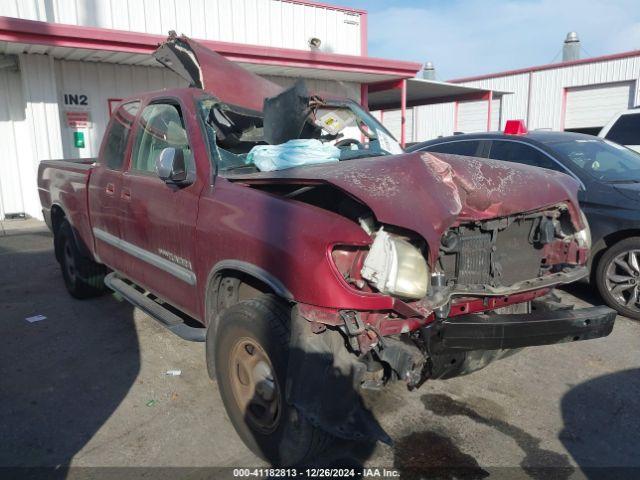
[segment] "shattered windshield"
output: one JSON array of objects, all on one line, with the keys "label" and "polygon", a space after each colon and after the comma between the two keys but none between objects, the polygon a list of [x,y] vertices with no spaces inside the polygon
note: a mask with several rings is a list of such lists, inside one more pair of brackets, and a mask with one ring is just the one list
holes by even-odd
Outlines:
[{"label": "shattered windshield", "polygon": [[[324,101],[315,96],[302,109],[299,105],[295,112],[300,121],[284,122],[287,118],[277,109],[264,116],[258,113],[231,107],[211,98],[200,100],[199,107],[218,172],[235,170],[256,171],[265,169],[260,159],[268,149],[270,155],[277,156],[281,151],[289,157],[291,163],[278,163],[270,170],[328,161],[345,161],[350,159],[403,153],[401,147],[384,126],[353,101]],[[324,155],[333,156],[328,160],[316,161],[312,159]],[[278,125],[264,125],[266,117]],[[267,142],[266,138],[277,139],[274,143]]]}]

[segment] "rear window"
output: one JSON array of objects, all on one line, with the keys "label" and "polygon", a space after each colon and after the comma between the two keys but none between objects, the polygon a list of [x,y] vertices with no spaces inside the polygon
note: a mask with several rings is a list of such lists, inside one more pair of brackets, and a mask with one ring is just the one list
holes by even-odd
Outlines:
[{"label": "rear window", "polygon": [[607,139],[623,145],[640,145],[640,114],[623,114],[618,119],[606,135]]},{"label": "rear window", "polygon": [[424,151],[471,156],[478,156],[480,141],[470,140],[463,141],[457,141],[438,144],[429,146],[424,149]]},{"label": "rear window", "polygon": [[115,170],[121,169],[124,161],[124,157],[127,144],[132,125],[140,107],[140,101],[135,101],[121,105],[115,112],[109,129],[106,135],[106,141],[104,149],[102,153],[102,161],[107,168]]}]

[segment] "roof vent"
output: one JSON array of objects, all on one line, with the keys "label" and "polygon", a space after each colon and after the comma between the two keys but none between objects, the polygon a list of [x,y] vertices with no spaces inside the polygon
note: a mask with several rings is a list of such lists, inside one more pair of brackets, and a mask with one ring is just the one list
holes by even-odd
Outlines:
[{"label": "roof vent", "polygon": [[422,73],[422,77],[425,79],[430,80],[435,80],[436,78],[436,73],[434,64],[429,61],[424,64],[424,65]]},{"label": "roof vent", "polygon": [[580,57],[580,41],[577,32],[569,32],[566,37],[563,47],[563,62],[578,60]]}]

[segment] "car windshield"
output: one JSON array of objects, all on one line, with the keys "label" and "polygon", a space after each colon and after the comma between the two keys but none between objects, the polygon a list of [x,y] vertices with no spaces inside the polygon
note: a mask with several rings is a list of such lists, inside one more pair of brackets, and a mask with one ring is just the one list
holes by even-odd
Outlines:
[{"label": "car windshield", "polygon": [[586,138],[555,143],[550,146],[565,156],[580,170],[599,180],[615,183],[630,182],[640,182],[640,154],[610,141],[596,138],[590,139]]},{"label": "car windshield", "polygon": [[[340,160],[403,153],[402,148],[385,127],[357,104],[351,101],[332,102],[328,101],[316,107],[308,117],[299,135],[299,139],[316,139],[323,143],[334,145],[340,149]],[[234,110],[212,98],[206,98],[199,101],[199,108],[218,171],[222,172],[240,169],[246,170],[257,169],[251,162],[249,152],[258,145],[265,145],[264,137],[263,118]]]}]

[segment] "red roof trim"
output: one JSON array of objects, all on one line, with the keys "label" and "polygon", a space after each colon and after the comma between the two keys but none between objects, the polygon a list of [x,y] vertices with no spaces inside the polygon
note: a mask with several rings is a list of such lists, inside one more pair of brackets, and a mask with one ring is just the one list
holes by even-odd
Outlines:
[{"label": "red roof trim", "polygon": [[640,50],[632,50],[632,51],[587,58],[570,61],[548,64],[500,72],[475,76],[459,78],[447,81],[453,83],[459,83],[508,76],[533,72],[566,67],[603,61],[607,61],[637,56],[640,56]]},{"label": "red roof trim", "polygon": [[[0,41],[46,45],[60,47],[81,48],[131,53],[150,54],[155,50],[158,44],[166,40],[165,36],[127,31],[50,23],[6,17],[0,17]],[[420,63],[375,58],[371,57],[347,55],[251,45],[206,40],[197,41],[216,51],[232,61],[293,67],[312,68],[375,74],[392,75],[409,78],[414,76],[421,67]]]}]

